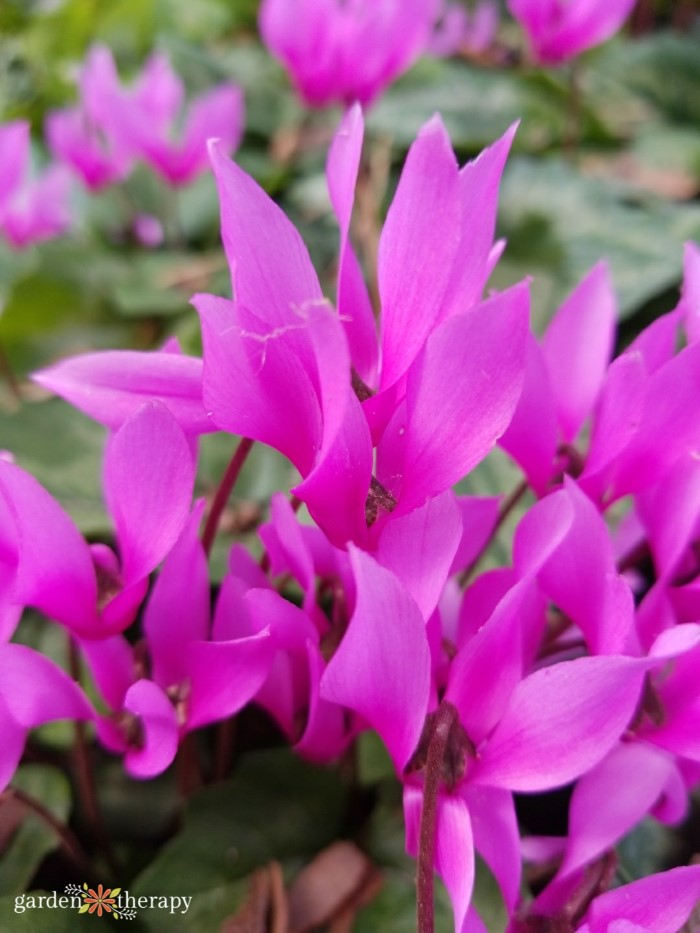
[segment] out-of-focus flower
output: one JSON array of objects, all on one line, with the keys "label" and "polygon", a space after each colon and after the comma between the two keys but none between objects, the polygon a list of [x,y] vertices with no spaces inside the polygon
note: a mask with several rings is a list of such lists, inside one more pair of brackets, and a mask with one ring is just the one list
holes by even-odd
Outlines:
[{"label": "out-of-focus flower", "polygon": [[618,31],[635,6],[635,0],[508,0],[508,9],[526,31],[531,54],[536,62],[543,65],[558,65],[607,40]]},{"label": "out-of-focus flower", "polygon": [[141,245],[148,248],[156,248],[162,244],[164,239],[164,233],[162,224],[155,216],[146,214],[139,214],[134,220],[133,227],[133,231],[136,238]]},{"label": "out-of-focus flower", "polygon": [[63,166],[53,165],[34,178],[30,177],[30,129],[27,121],[16,121],[0,126],[0,229],[13,247],[20,249],[37,242],[55,237],[65,232],[70,225],[71,215],[69,207],[70,185],[70,175]]},{"label": "out-of-focus flower", "polygon": [[370,103],[396,78],[406,70],[425,49],[439,11],[440,0],[263,0],[259,20],[262,37],[271,51],[287,68],[298,91],[308,105],[320,107],[339,102],[348,105],[356,101],[365,105]]},{"label": "out-of-focus flower", "polygon": [[471,12],[460,3],[446,1],[443,5],[441,14],[427,47],[427,51],[436,56],[449,56],[462,51],[479,55],[493,44],[499,25],[499,10],[495,0],[478,0]]},{"label": "out-of-focus flower", "polygon": [[156,53],[150,57],[136,82],[128,89],[121,85],[110,49],[97,45],[90,52],[80,79],[81,97],[80,107],[51,113],[47,121],[47,133],[49,144],[56,155],[71,164],[90,188],[97,189],[124,177],[136,158],[146,161],[169,183],[176,186],[189,183],[208,166],[206,140],[211,137],[219,138],[226,151],[233,152],[237,147],[242,134],[244,118],[243,94],[240,88],[230,83],[223,83],[191,101],[188,110],[184,115],[184,85],[163,53]]}]

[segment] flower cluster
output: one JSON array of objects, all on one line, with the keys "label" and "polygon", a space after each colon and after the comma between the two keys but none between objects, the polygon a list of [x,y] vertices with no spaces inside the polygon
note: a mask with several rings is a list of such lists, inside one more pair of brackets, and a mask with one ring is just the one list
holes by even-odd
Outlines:
[{"label": "flower cluster", "polygon": [[[321,763],[335,760],[364,729],[381,735],[403,788],[407,847],[418,859],[419,918],[428,930],[434,869],[450,891],[457,932],[484,929],[471,904],[476,850],[497,878],[513,931],[672,930],[683,924],[700,900],[700,867],[681,868],[610,892],[612,847],[647,815],[672,824],[682,819],[700,775],[700,571],[696,542],[700,516],[700,424],[695,403],[700,385],[700,250],[687,245],[682,301],[614,358],[616,302],[607,266],[599,263],[565,301],[540,340],[529,331],[529,281],[483,298],[485,286],[505,246],[494,238],[499,182],[516,127],[460,169],[439,117],[425,124],[410,150],[380,238],[378,258],[379,328],[349,232],[363,140],[363,115],[358,105],[345,114],[326,162],[328,187],[340,232],[336,306],[324,296],[304,244],[285,215],[215,141],[209,148],[220,197],[223,241],[232,276],[232,299],[203,294],[193,297],[203,327],[203,359],[187,356],[173,343],[159,352],[115,351],[76,356],[36,374],[34,379],[110,429],[104,468],[105,499],[114,522],[116,548],[86,543],[61,507],[27,472],[0,459],[0,625],[5,641],[0,649],[1,787],[12,778],[29,729],[59,717],[91,720],[101,741],[135,777],[148,778],[168,768],[189,731],[229,717],[251,701],[268,711],[300,755]],[[213,430],[242,436],[228,479],[234,478],[253,441],[277,448],[300,474],[291,500],[279,491],[259,532],[265,554],[260,564],[237,544],[212,607],[206,555],[219,518],[212,507],[200,537],[204,503],[193,499],[198,436]],[[77,683],[42,655],[10,641],[24,606],[38,610],[71,633],[100,696],[93,706]],[[513,795],[539,793],[570,787],[569,833],[562,838],[520,837]],[[507,500],[459,495],[452,489],[499,445],[521,467],[523,482]],[[510,565],[479,572],[479,562],[503,521],[520,504]],[[523,858],[557,866],[534,901],[520,900]],[[140,616],[141,638],[125,637]],[[294,514],[303,503],[311,521]]]},{"label": "flower cluster", "polygon": [[87,188],[93,191],[125,178],[136,160],[145,161],[172,186],[186,185],[207,168],[206,139],[217,136],[230,154],[239,145],[244,123],[243,95],[240,88],[230,83],[221,84],[191,102],[183,118],[184,86],[163,53],[155,53],[147,61],[142,72],[130,88],[121,86],[111,50],[98,44],[90,50],[79,76],[80,101],[76,107],[51,112],[47,117],[46,132],[49,147],[57,159],[68,164],[78,175]]}]

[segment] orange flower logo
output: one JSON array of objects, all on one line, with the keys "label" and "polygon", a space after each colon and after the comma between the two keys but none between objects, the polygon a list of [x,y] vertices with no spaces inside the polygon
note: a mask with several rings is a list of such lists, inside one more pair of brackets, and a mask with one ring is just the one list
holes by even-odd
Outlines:
[{"label": "orange flower logo", "polygon": [[83,886],[85,890],[81,893],[84,900],[83,906],[79,910],[79,914],[87,913],[91,914],[96,913],[101,917],[103,912],[110,914],[116,919],[119,919],[119,914],[115,907],[116,903],[116,899],[122,888],[104,889],[101,884],[97,886],[97,891],[84,884]]}]

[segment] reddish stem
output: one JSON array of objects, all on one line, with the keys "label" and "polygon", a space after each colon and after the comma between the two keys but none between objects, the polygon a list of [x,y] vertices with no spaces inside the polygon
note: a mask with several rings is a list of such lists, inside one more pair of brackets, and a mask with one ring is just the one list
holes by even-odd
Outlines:
[{"label": "reddish stem", "polygon": [[437,710],[429,745],[425,770],[420,828],[417,874],[417,915],[418,933],[434,933],[434,870],[438,796],[442,777],[444,759],[450,732],[458,717],[457,711],[452,704],[443,702]]},{"label": "reddish stem", "polygon": [[239,477],[244,464],[255,442],[248,438],[241,438],[217,490],[206,521],[202,536],[202,544],[205,552],[209,554],[217,533],[223,512],[233,489]]},{"label": "reddish stem", "polygon": [[459,578],[460,585],[465,586],[476,568],[498,533],[500,529],[511,513],[527,492],[529,487],[527,480],[523,480],[513,491],[508,498],[504,501],[491,534],[479,552],[468,566],[462,573]]}]

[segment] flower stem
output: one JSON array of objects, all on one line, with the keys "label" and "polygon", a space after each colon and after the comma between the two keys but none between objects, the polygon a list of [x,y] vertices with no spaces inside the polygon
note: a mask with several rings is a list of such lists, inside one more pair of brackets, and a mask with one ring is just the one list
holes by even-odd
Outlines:
[{"label": "flower stem", "polygon": [[215,494],[205,525],[202,536],[202,544],[206,553],[209,554],[218,530],[222,514],[255,440],[243,437],[240,441]]},{"label": "flower stem", "polygon": [[417,875],[417,919],[418,933],[434,933],[434,870],[438,796],[447,744],[451,729],[459,717],[453,704],[443,702],[437,710],[434,726],[428,749],[423,790],[423,801],[421,813]]},{"label": "flower stem", "polygon": [[78,840],[69,828],[58,820],[51,811],[35,798],[16,787],[11,786],[4,791],[0,797],[11,797],[18,801],[23,807],[32,812],[50,828],[60,840],[61,846],[69,857],[73,860],[76,866],[85,874],[87,879],[94,877],[94,869],[90,860],[82,848]]},{"label": "flower stem", "polygon": [[526,493],[529,487],[527,480],[522,480],[520,484],[514,489],[510,495],[504,502],[500,510],[495,524],[491,534],[479,552],[461,574],[459,578],[459,582],[461,586],[465,586],[488,549],[502,526],[516,506],[517,506]]},{"label": "flower stem", "polygon": [[[75,736],[74,757],[78,784],[86,815],[93,837],[103,852],[110,869],[118,876],[120,870],[113,856],[98,799],[87,737],[86,724],[77,719],[74,724]],[[71,676],[76,683],[80,684],[81,676],[80,655],[73,639],[68,636],[68,662]]]}]

